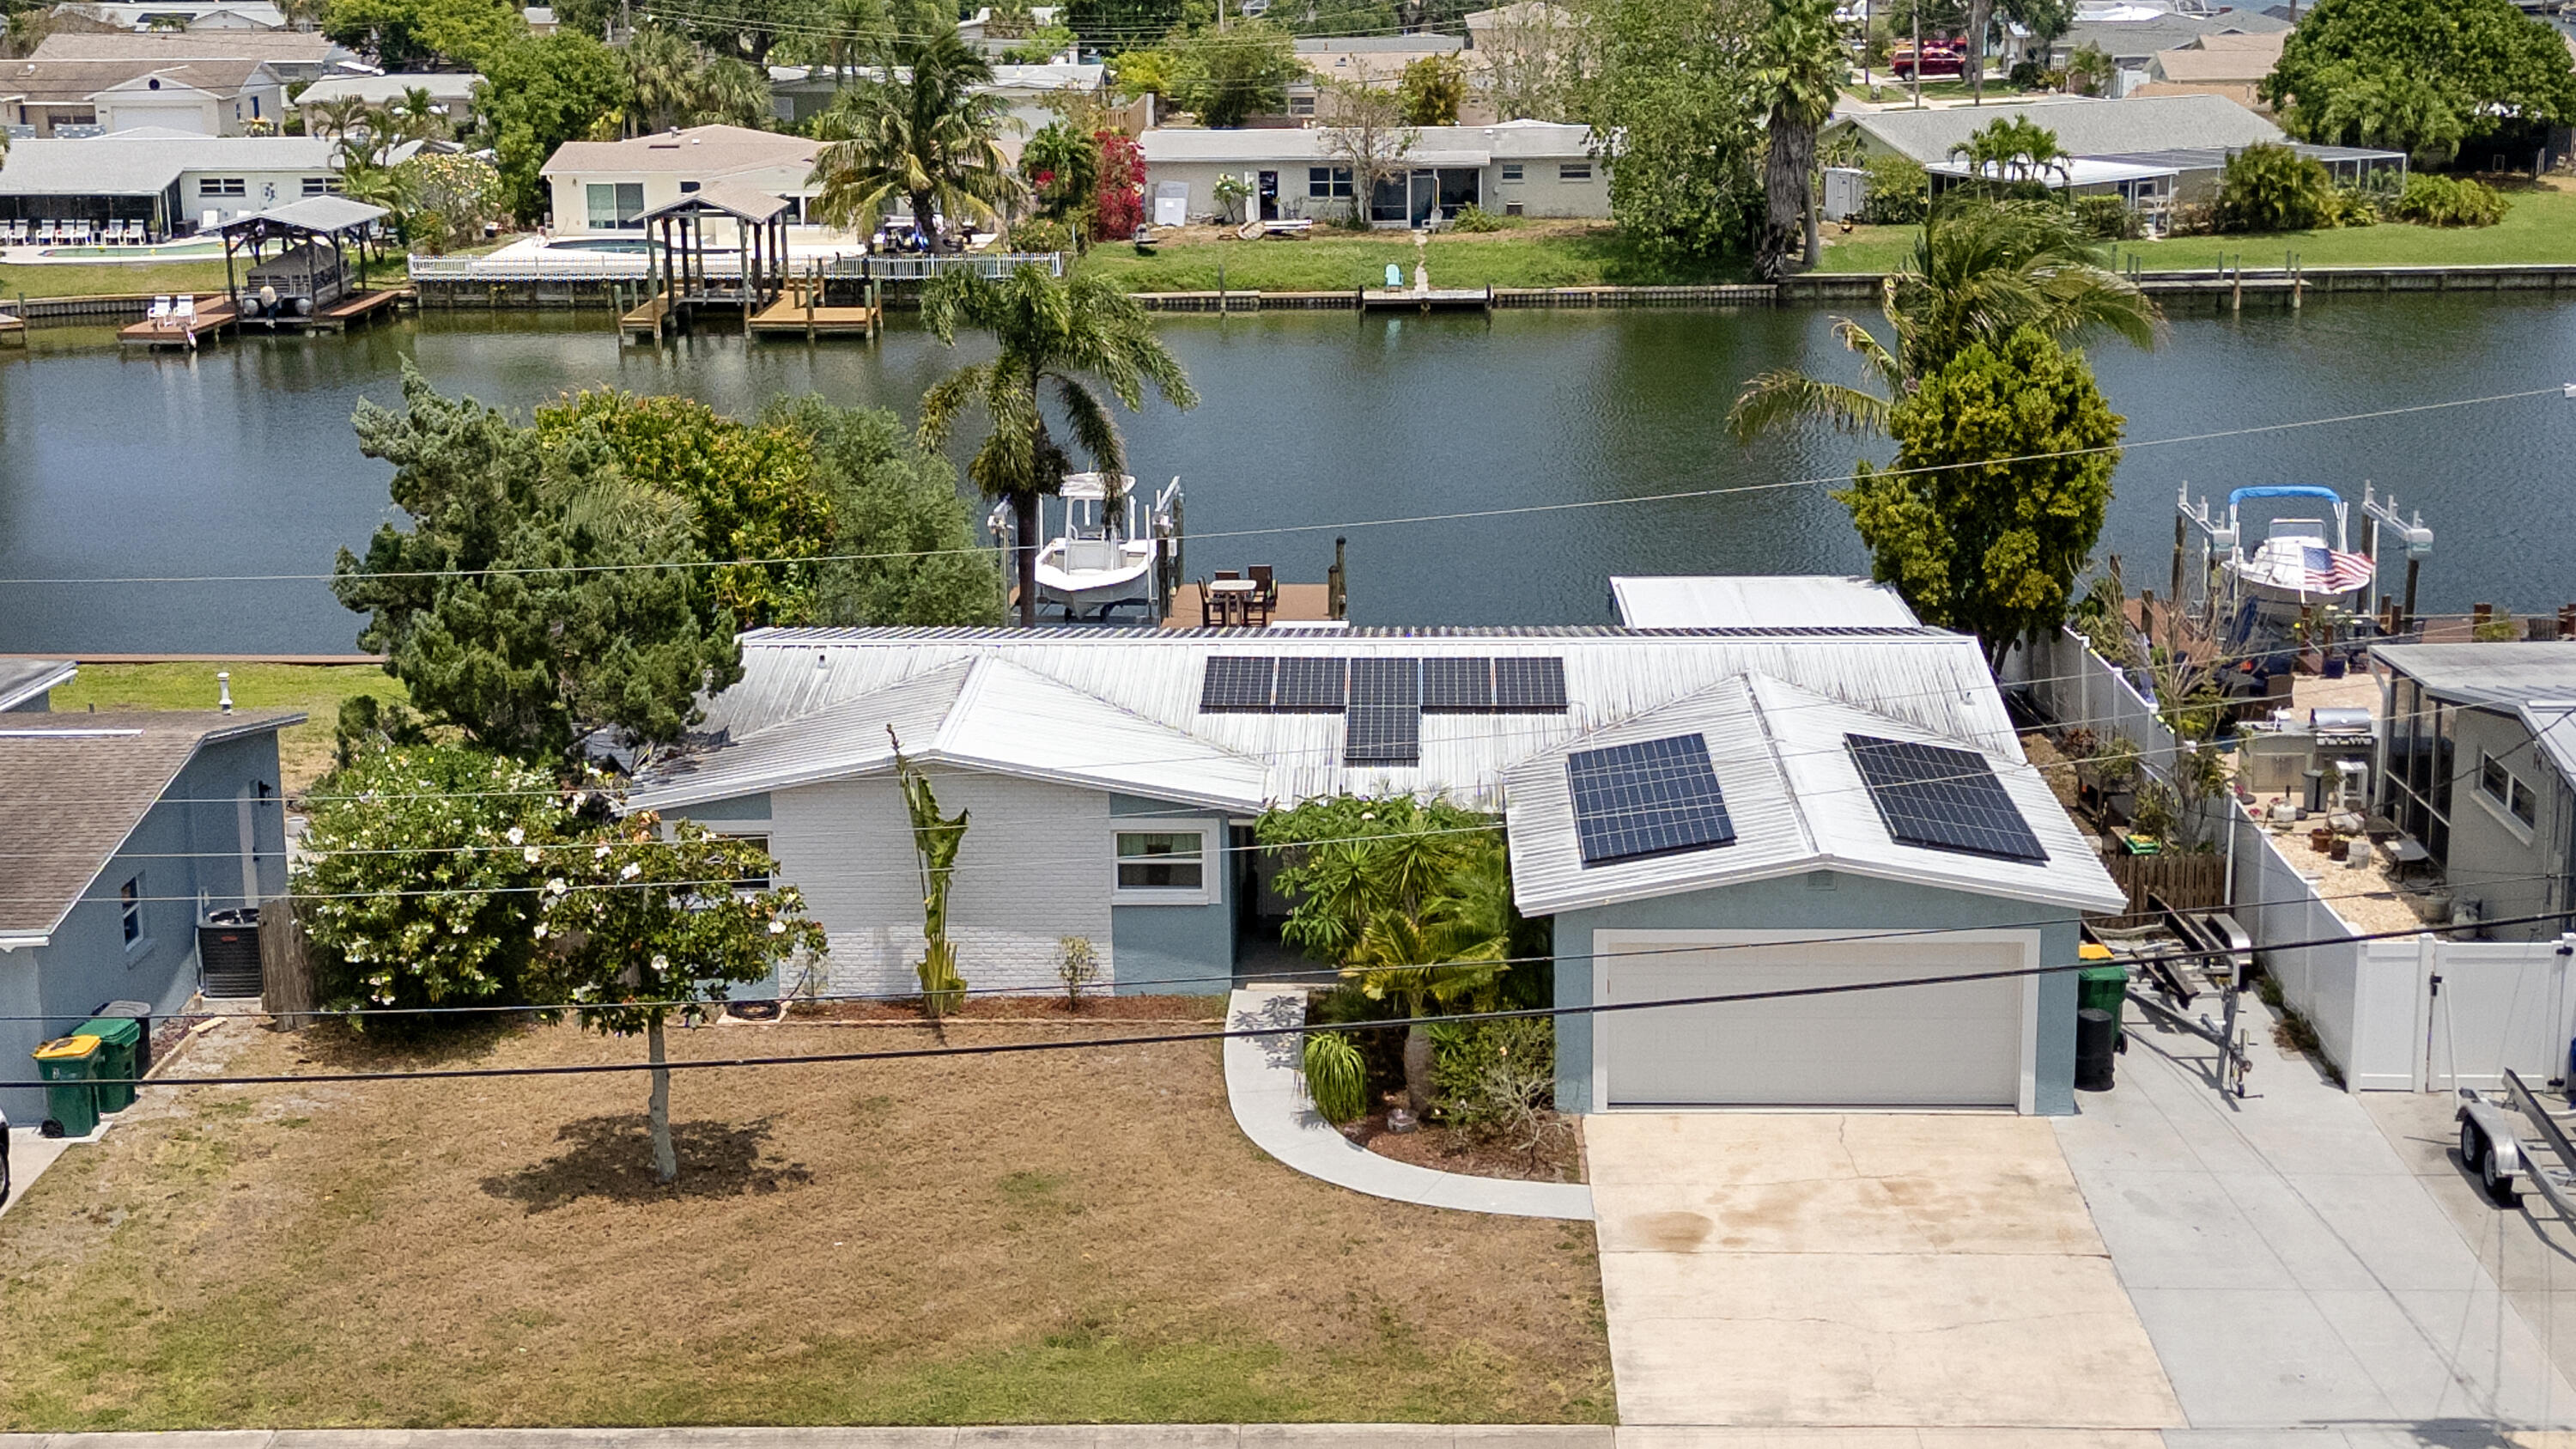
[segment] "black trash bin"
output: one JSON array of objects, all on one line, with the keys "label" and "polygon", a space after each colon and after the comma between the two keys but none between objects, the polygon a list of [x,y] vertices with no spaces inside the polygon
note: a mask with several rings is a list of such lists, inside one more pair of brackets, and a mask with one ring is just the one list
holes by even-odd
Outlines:
[{"label": "black trash bin", "polygon": [[247,907],[211,911],[197,932],[203,991],[210,998],[259,997],[263,986],[258,930],[259,908]]},{"label": "black trash bin", "polygon": [[2074,1084],[2079,1091],[2107,1091],[2113,1089],[2119,1022],[2109,1011],[2089,1007],[2078,1010],[2076,1025],[2076,1052]]}]

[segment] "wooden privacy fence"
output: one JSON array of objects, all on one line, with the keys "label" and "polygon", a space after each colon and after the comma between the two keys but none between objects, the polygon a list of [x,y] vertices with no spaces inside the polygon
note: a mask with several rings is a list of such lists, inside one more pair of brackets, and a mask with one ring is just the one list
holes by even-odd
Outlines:
[{"label": "wooden privacy fence", "polygon": [[2223,909],[2227,904],[2227,860],[2223,854],[2211,852],[2146,855],[2116,855],[2105,857],[2104,864],[2128,896],[2128,913],[2120,924],[2147,924],[2150,896],[2158,897],[2177,910]]},{"label": "wooden privacy fence", "polygon": [[261,904],[259,939],[262,968],[262,1004],[277,1027],[305,1026],[317,1005],[307,938],[299,917],[295,897],[274,897]]}]

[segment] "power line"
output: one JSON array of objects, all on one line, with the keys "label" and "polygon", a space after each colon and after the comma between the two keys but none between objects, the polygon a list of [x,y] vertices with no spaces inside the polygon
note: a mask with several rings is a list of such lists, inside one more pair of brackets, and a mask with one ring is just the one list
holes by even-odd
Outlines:
[{"label": "power line", "polygon": [[[2059,975],[2085,969],[2082,962],[1931,975],[1908,978],[1616,1002],[1526,1008],[1328,1024],[1310,1023],[1064,1041],[997,1043],[855,1052],[516,1067],[444,1068],[402,1072],[279,1074],[98,1080],[114,1085],[191,1087],[329,1084],[547,1076],[579,1076],[664,1071],[803,1066],[1136,1047],[1245,1039],[1300,1037],[1323,1033],[1408,1029],[1414,1026],[1601,1015],[1619,1012],[1727,1005]],[[2179,964],[2225,956],[2312,949],[2421,935],[2419,930],[2334,935],[2261,946],[2178,951],[2129,958],[2134,964]],[[2488,927],[2561,921],[2564,912],[2483,921]],[[612,1011],[624,1004],[611,1002],[566,1008]],[[0,1087],[42,1088],[42,1081],[12,1081]]]},{"label": "power line", "polygon": [[[441,569],[315,574],[101,576],[0,578],[0,585],[38,586],[315,582],[457,577],[485,577],[809,565],[844,562],[878,562],[995,553],[996,547],[967,548],[607,564]],[[1507,518],[1778,491],[1859,482],[1860,473],[1833,475],[1608,498],[1340,521],[1277,525],[1190,534],[1185,543]],[[2336,416],[1969,461],[1872,470],[1870,477],[1902,477],[2193,444],[2321,426],[2333,426],[2436,411],[2566,395],[2563,385],[2440,402],[2400,406]]]}]

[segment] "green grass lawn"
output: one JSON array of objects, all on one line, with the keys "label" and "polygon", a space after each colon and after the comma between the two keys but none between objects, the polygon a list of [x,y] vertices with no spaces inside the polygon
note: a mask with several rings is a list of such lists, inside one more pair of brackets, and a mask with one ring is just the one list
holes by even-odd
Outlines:
[{"label": "green grass lawn", "polygon": [[[2222,254],[2251,268],[2280,268],[2291,250],[2306,267],[2576,263],[2576,191],[2542,190],[2512,193],[2507,217],[2495,227],[2446,229],[2396,223],[2320,232],[2183,237],[2154,242],[2118,243],[2115,256],[2124,267],[2132,256],[2147,270],[2190,270],[2215,268]],[[1830,236],[1821,271],[1840,273],[1891,271],[1911,253],[1916,233],[1911,227],[1860,227],[1847,237]]]},{"label": "green grass lawn", "polygon": [[141,664],[83,664],[73,682],[52,692],[52,706],[56,711],[107,710],[197,710],[214,708],[219,697],[215,673],[228,670],[235,707],[246,710],[296,709],[309,713],[309,721],[280,732],[282,787],[291,792],[307,785],[329,767],[336,721],[342,700],[368,693],[388,703],[406,699],[402,685],[375,666],[312,666],[210,661]]},{"label": "green grass lawn", "polygon": [[[1080,264],[1086,270],[1115,277],[1135,292],[1212,291],[1222,285],[1230,290],[1327,291],[1383,286],[1386,265],[1398,265],[1409,282],[1417,253],[1409,232],[1362,234],[1320,231],[1306,240],[1166,242],[1152,258],[1138,257],[1131,246],[1111,244],[1094,249]],[[1680,275],[1641,258],[1607,224],[1587,228],[1514,229],[1482,234],[1449,233],[1431,239],[1426,263],[1434,287],[1542,287],[1616,284],[1648,285],[1737,279],[1730,275]]]},{"label": "green grass lawn", "polygon": [[[0,300],[112,294],[205,293],[223,292],[226,283],[225,266],[219,258],[211,261],[181,261],[138,263],[63,263],[0,265]],[[406,275],[401,257],[370,264],[367,275],[370,285],[398,285]]]}]

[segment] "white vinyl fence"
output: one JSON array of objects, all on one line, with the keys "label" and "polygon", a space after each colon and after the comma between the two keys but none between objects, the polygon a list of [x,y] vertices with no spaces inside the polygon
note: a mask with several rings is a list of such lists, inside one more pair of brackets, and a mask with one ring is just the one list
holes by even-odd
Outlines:
[{"label": "white vinyl fence", "polygon": [[2102,658],[2084,637],[2068,629],[2034,644],[2016,645],[2005,659],[2001,682],[2007,687],[2025,689],[2035,709],[2046,719],[2068,728],[2083,727],[2104,743],[2124,736],[2138,747],[2141,764],[2159,776],[2169,778],[2177,742],[2152,703],[2124,672]]}]

